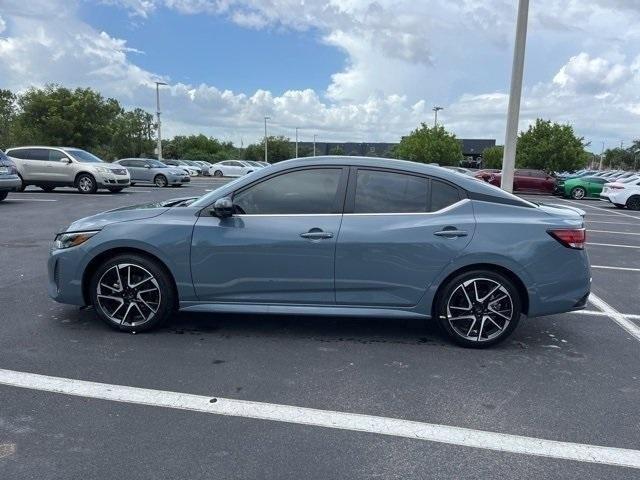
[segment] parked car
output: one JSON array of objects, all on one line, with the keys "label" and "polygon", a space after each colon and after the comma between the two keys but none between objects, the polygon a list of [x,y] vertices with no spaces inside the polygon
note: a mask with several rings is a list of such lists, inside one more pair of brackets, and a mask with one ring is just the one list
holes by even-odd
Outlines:
[{"label": "parked car", "polygon": [[9,192],[21,189],[22,183],[18,174],[15,163],[11,160],[0,150],[0,201],[5,200]]},{"label": "parked car", "polygon": [[474,176],[476,172],[466,168],[451,166],[446,166],[442,167],[462,174],[470,176]]},{"label": "parked car", "polygon": [[198,172],[200,176],[209,176],[211,175],[208,164],[203,166],[200,162],[198,162],[190,160],[182,160],[180,161],[188,165],[196,168],[200,170]]},{"label": "parked car", "polygon": [[599,198],[599,195],[603,188],[604,184],[608,182],[607,178],[599,177],[592,177],[588,176],[586,177],[582,177],[570,179],[564,182],[562,194],[563,196],[572,198],[578,200],[589,197]]},{"label": "parked car", "polygon": [[202,167],[203,169],[203,174],[206,176],[210,176],[212,175],[211,168],[211,163],[204,161],[194,161],[197,165]]},{"label": "parked car", "polygon": [[584,308],[590,292],[590,268],[585,250],[584,211],[568,207],[537,205],[469,177],[419,163],[373,158],[337,157],[312,157],[281,162],[225,185],[196,200],[183,200],[114,210],[76,221],[56,237],[48,264],[50,296],[62,303],[94,306],[98,317],[115,329],[139,332],[157,327],[169,319],[176,307],[184,311],[218,313],[236,312],[434,319],[457,344],[483,348],[505,339],[512,333],[523,314],[534,317]]},{"label": "parked car", "polygon": [[258,169],[239,160],[225,160],[212,165],[210,169],[214,172],[213,175],[217,177],[237,177],[245,175]]},{"label": "parked car", "polygon": [[252,161],[245,160],[243,163],[253,167],[259,168],[263,168],[265,165],[262,164],[266,162],[262,162]]},{"label": "parked car", "polygon": [[198,176],[202,174],[201,168],[189,165],[181,160],[169,159],[164,159],[161,161],[167,165],[178,167],[182,169],[187,172],[191,176]]},{"label": "parked car", "polygon": [[611,203],[620,208],[626,207],[632,210],[640,210],[640,176],[636,176],[628,177],[621,181],[617,181],[612,183],[606,183],[600,195],[600,199]]},{"label": "parked car", "polygon": [[472,157],[468,156],[459,162],[459,166],[465,168],[469,168],[478,169],[482,167],[482,157]]},{"label": "parked car", "polygon": [[176,186],[182,186],[182,184],[190,182],[190,175],[180,168],[169,166],[157,160],[153,159],[137,158],[138,159],[131,158],[129,159],[123,159],[113,162],[121,165],[127,169],[130,175],[131,181],[131,185],[142,182],[147,182],[152,183],[159,187]]},{"label": "parked car", "polygon": [[57,187],[71,186],[77,188],[79,192],[84,194],[95,193],[100,187],[115,193],[119,192],[130,185],[130,177],[126,168],[105,162],[87,151],[71,147],[56,147],[30,146],[6,149],[6,153],[15,163],[22,182],[22,189],[29,185],[36,185],[46,192],[52,191]]},{"label": "parked car", "polygon": [[[541,193],[550,194],[554,191],[556,183],[556,178],[548,174],[541,170],[525,169],[516,169],[514,174],[513,191],[524,193]],[[475,177],[483,180],[486,182],[499,187],[501,183],[501,172],[491,172],[484,170],[476,173]]]}]

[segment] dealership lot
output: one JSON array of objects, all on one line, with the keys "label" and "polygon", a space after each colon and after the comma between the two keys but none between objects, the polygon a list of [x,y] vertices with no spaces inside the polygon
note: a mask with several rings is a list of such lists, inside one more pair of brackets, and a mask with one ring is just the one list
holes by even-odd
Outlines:
[{"label": "dealership lot", "polygon": [[[40,478],[45,468],[63,478],[99,478],[121,476],[132,478],[427,478],[631,478],[640,471],[619,465],[639,462],[640,344],[640,212],[618,210],[600,201],[570,201],[555,197],[527,196],[533,201],[577,206],[587,211],[588,249],[593,267],[593,301],[585,311],[528,320],[502,345],[485,351],[465,350],[450,344],[435,326],[413,321],[245,315],[210,316],[178,314],[171,325],[158,332],[135,336],[114,332],[97,320],[92,312],[54,303],[47,298],[45,262],[54,233],[77,218],[121,206],[205,193],[226,180],[198,179],[179,189],[137,185],[119,194],[82,195],[68,188],[48,194],[34,188],[12,194],[0,207],[0,302],[3,306],[0,369],[49,375],[63,380],[57,391],[76,391],[77,397],[52,392],[41,383],[37,390],[0,385],[0,472],[4,478]],[[412,420],[424,424],[468,428],[462,439],[455,428],[442,429],[439,442],[379,434],[399,425],[390,419]],[[185,399],[185,408],[162,407],[168,391],[219,399],[219,404],[237,409],[228,415],[210,414],[189,406],[201,397]],[[329,429],[307,424],[312,412],[283,410],[282,405],[320,409],[341,427]],[[225,399],[266,403],[272,414],[268,420],[251,418],[252,408]],[[89,384],[67,384],[66,379],[105,383],[118,398],[104,401]],[[571,460],[583,446],[609,447],[605,455],[594,454],[591,462]],[[132,403],[131,393],[118,386],[148,388],[146,405]],[[545,456],[531,456],[540,438],[580,445],[548,445]],[[337,411],[375,416],[365,429],[354,414],[340,421]],[[482,431],[516,436],[494,436],[470,447]],[[523,439],[523,453],[504,453],[495,449],[510,449]]]}]

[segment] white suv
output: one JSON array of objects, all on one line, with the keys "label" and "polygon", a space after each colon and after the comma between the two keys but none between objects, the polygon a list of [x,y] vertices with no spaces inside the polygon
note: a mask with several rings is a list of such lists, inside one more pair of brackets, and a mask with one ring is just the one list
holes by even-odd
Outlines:
[{"label": "white suv", "polygon": [[616,207],[621,208],[625,206],[632,210],[640,210],[640,176],[634,176],[623,179],[623,180],[605,184],[600,195],[601,200],[613,203]]},{"label": "white suv", "polygon": [[53,191],[55,187],[70,186],[77,188],[80,193],[94,193],[99,188],[104,188],[115,193],[130,185],[130,177],[127,169],[120,165],[108,163],[86,151],[77,148],[29,146],[7,149],[5,153],[14,161],[22,181],[22,191],[28,185],[35,185],[47,192]]}]

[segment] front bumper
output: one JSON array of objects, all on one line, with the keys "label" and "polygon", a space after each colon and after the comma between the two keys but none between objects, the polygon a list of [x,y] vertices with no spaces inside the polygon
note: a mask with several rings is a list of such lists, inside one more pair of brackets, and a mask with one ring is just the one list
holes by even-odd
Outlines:
[{"label": "front bumper", "polygon": [[183,176],[179,175],[169,175],[167,178],[169,184],[172,185],[178,185],[186,183],[189,183],[191,180],[190,176],[186,175]]},{"label": "front bumper", "polygon": [[83,297],[82,282],[86,252],[86,250],[81,246],[58,250],[52,250],[47,264],[48,276],[48,292],[50,297],[56,301],[61,303],[84,306],[86,302]]},{"label": "front bumper", "polygon": [[16,175],[6,175],[0,176],[0,191],[12,191],[20,188],[22,184],[20,178]]},{"label": "front bumper", "polygon": [[129,175],[124,175],[104,174],[104,173],[99,175],[96,179],[99,187],[106,188],[122,188],[130,186],[131,180]]}]

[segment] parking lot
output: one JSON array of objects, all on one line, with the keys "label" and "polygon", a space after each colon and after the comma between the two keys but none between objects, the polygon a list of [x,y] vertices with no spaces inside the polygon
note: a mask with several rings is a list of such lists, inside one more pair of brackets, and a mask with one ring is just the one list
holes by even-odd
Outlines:
[{"label": "parking lot", "polygon": [[[572,205],[586,210],[588,251],[593,268],[593,297],[585,311],[526,320],[506,342],[488,350],[463,349],[450,343],[434,324],[405,320],[246,315],[212,316],[180,313],[166,328],[147,334],[131,335],[113,331],[96,318],[92,311],[54,303],[46,293],[46,260],[54,234],[79,217],[126,205],[204,194],[227,180],[199,178],[179,189],[137,185],[118,194],[100,193],[84,196],[69,188],[46,193],[32,186],[0,203],[0,299],[3,329],[0,344],[0,379],[11,371],[108,384],[99,395],[89,383],[75,384],[75,395],[55,393],[57,387],[26,389],[0,384],[0,478],[44,478],[105,478],[403,478],[507,478],[620,479],[639,478],[640,450],[640,212],[616,209],[598,200],[576,201],[544,196],[527,196],[531,201]],[[132,393],[119,386],[146,388],[149,401],[132,402]],[[167,409],[171,391],[194,395]],[[200,398],[228,409],[224,412],[195,407]],[[310,420],[317,413],[305,409],[321,409],[324,420]]]}]

